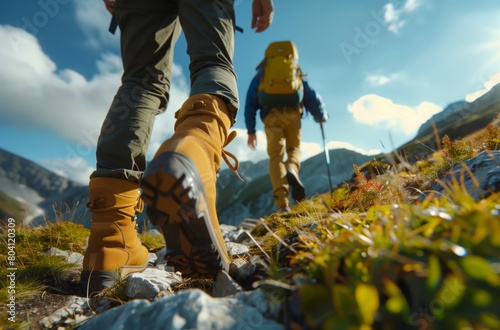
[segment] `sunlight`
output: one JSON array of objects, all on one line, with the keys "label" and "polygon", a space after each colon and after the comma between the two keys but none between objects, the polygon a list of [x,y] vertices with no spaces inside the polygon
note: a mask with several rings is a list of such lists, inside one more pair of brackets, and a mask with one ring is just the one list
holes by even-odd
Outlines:
[{"label": "sunlight", "polygon": [[500,66],[500,29],[491,28],[487,28],[486,33],[493,36],[488,41],[475,46],[474,50],[478,52],[493,52],[493,56],[489,60],[483,64],[483,69],[489,68],[495,66],[495,65]]}]

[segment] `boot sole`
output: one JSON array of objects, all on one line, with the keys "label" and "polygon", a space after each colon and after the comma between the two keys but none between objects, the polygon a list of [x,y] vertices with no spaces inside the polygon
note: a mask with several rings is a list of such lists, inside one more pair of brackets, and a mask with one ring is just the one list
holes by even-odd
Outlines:
[{"label": "boot sole", "polygon": [[304,187],[298,177],[295,176],[292,172],[288,171],[287,170],[286,177],[287,179],[292,191],[292,198],[297,202],[299,202],[305,199],[305,191]]},{"label": "boot sole", "polygon": [[184,277],[195,278],[207,278],[214,279],[221,268],[229,268],[229,259],[225,252],[225,244],[214,231],[209,213],[206,194],[201,179],[195,166],[189,158],[177,152],[164,152],[155,158],[149,165],[142,178],[140,183],[142,191],[141,196],[147,207],[147,214],[151,222],[162,229],[168,250],[165,259],[168,265],[173,266],[176,271],[180,271]]},{"label": "boot sole", "polygon": [[115,286],[116,284],[130,275],[134,273],[138,273],[144,271],[148,265],[147,261],[146,264],[142,266],[125,266],[116,271],[106,271],[102,270],[86,271],[82,271],[81,276],[81,282],[80,286],[82,295],[85,296],[91,296],[96,293],[98,293],[108,288]]}]

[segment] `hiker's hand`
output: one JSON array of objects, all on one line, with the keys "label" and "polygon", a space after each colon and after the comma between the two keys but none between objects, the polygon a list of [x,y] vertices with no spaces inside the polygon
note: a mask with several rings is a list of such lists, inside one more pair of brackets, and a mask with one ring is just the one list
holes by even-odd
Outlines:
[{"label": "hiker's hand", "polygon": [[115,5],[115,1],[117,0],[103,0],[105,4],[106,9],[112,14],[113,14],[114,9]]},{"label": "hiker's hand", "polygon": [[322,119],[321,120],[322,123],[325,123],[329,118],[327,113],[325,112],[323,115]]},{"label": "hiker's hand", "polygon": [[265,30],[269,27],[272,22],[274,13],[273,0],[253,0],[252,9],[252,22],[251,27],[257,32],[261,32]]},{"label": "hiker's hand", "polygon": [[320,116],[322,117],[314,117],[315,122],[320,123],[325,123],[329,118],[328,114],[325,112]]},{"label": "hiker's hand", "polygon": [[249,134],[248,137],[248,142],[247,142],[250,149],[255,150],[256,148],[257,142],[257,138],[256,134]]}]

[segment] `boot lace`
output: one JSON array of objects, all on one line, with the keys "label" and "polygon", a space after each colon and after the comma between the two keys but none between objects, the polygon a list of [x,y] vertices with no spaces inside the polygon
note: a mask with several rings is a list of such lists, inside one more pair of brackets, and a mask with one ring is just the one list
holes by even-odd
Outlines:
[{"label": "boot lace", "polygon": [[[239,180],[243,182],[244,180],[239,174],[237,171],[239,167],[239,162],[236,156],[230,152],[223,149],[221,154],[224,161],[231,170],[235,173]],[[236,131],[232,131],[228,136],[225,143],[224,147],[226,146],[236,137],[237,133]],[[230,158],[234,161],[234,165],[230,162],[229,158]]]}]

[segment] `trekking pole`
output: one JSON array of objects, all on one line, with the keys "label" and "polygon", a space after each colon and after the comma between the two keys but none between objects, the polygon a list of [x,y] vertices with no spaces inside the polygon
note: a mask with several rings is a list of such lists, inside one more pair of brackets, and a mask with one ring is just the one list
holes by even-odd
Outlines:
[{"label": "trekking pole", "polygon": [[322,121],[320,124],[322,135],[323,144],[326,162],[327,172],[328,174],[329,184],[330,198],[332,194],[332,184],[330,172],[330,160],[329,153],[326,146],[325,135]]}]

